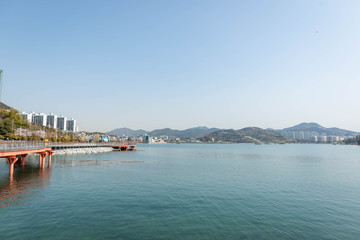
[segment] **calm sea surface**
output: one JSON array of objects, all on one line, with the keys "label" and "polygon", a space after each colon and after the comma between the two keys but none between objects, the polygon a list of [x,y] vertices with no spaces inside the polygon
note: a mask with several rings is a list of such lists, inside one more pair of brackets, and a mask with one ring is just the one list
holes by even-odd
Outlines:
[{"label": "calm sea surface", "polygon": [[135,152],[114,152],[101,154],[53,157],[52,168],[42,170],[37,167],[37,158],[29,159],[24,169],[20,166],[15,167],[14,180],[10,182],[8,176],[8,166],[5,159],[0,159],[0,240],[21,239],[339,239],[343,240],[360,239],[360,146],[320,145],[299,145],[295,144],[275,145],[231,144],[227,145],[209,144],[166,144],[164,145],[139,145]]}]

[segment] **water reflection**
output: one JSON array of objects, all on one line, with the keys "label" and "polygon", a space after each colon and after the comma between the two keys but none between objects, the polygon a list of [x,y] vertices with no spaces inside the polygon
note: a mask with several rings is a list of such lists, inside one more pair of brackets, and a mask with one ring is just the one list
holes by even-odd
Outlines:
[{"label": "water reflection", "polygon": [[38,166],[30,165],[31,164],[24,166],[17,166],[15,169],[14,176],[9,178],[9,176],[2,176],[0,179],[0,210],[10,206],[16,206],[21,204],[27,198],[39,191],[47,185],[49,181],[51,174],[51,168],[39,168]]},{"label": "water reflection", "polygon": [[53,167],[58,168],[75,167],[92,166],[110,166],[122,164],[139,163],[145,163],[145,161],[139,160],[117,160],[119,159],[113,160],[103,159],[99,160],[89,159],[77,159],[71,158],[67,156],[56,156],[55,160],[53,164]]},{"label": "water reflection", "polygon": [[[145,161],[135,160],[108,160],[100,159],[102,160],[84,159],[75,159],[69,156],[57,156],[53,158],[52,167],[40,168],[35,157],[29,158],[25,165],[21,165],[19,160],[15,165],[14,175],[9,177],[9,175],[7,174],[0,175],[0,212],[10,206],[18,206],[24,203],[28,197],[33,196],[44,188],[49,184],[51,175],[52,168],[66,168],[90,166],[112,166],[122,164],[126,165],[131,164],[143,164]],[[154,163],[158,164],[160,163],[156,162]]]},{"label": "water reflection", "polygon": [[54,161],[55,165],[54,163],[53,167],[60,168],[72,167],[89,166],[101,166],[109,164],[110,161],[106,160],[93,160],[79,159],[75,159],[61,158],[57,156],[56,161]]}]

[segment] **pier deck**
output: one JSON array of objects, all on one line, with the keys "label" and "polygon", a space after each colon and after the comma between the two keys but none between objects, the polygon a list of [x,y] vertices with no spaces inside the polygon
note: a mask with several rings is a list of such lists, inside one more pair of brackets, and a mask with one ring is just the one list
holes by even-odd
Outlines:
[{"label": "pier deck", "polygon": [[39,154],[39,167],[44,169],[45,165],[45,159],[48,155],[48,167],[51,167],[51,155],[53,154],[53,150],[67,149],[84,148],[109,147],[113,148],[114,150],[127,151],[135,150],[136,142],[120,142],[98,143],[54,143],[42,141],[43,142],[17,141],[0,141],[0,158],[6,158],[6,160],[9,164],[9,174],[10,178],[13,178],[14,164],[20,159],[22,167],[25,165],[26,158],[28,154]]}]

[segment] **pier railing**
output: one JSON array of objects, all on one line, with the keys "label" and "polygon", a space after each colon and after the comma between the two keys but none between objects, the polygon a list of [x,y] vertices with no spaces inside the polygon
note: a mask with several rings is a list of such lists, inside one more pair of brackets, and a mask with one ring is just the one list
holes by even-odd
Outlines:
[{"label": "pier railing", "polygon": [[97,147],[105,146],[122,145],[134,145],[138,144],[136,142],[128,141],[114,141],[112,142],[90,142],[72,143],[52,142],[51,145],[52,146],[74,146],[72,147],[81,146],[99,146]]},{"label": "pier railing", "polygon": [[0,152],[12,151],[25,150],[40,149],[48,147],[51,147],[51,143],[42,141],[0,141]]},{"label": "pier railing", "polygon": [[50,142],[41,141],[0,141],[0,152],[12,151],[25,150],[38,149],[55,147],[54,148],[64,147],[68,148],[69,147],[73,148],[82,147],[110,147],[114,145],[134,145],[138,144],[136,142],[126,141],[103,142],[75,143]]}]

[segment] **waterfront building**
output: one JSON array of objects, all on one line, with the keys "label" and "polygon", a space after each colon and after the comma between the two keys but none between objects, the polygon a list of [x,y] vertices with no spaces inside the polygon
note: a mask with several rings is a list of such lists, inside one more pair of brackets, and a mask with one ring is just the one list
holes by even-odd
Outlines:
[{"label": "waterfront building", "polygon": [[328,136],[327,139],[328,144],[329,143],[336,142],[336,136]]},{"label": "waterfront building", "polygon": [[296,139],[295,132],[290,132],[290,134],[289,138],[294,139]]},{"label": "waterfront building", "polygon": [[296,131],[295,134],[295,139],[298,140],[304,140],[304,132],[302,131]]},{"label": "waterfront building", "polygon": [[304,132],[304,140],[309,141],[311,140],[311,132]]},{"label": "waterfront building", "polygon": [[312,142],[318,142],[318,137],[316,136],[312,136],[311,139]]},{"label": "waterfront building", "polygon": [[48,125],[47,124],[47,115],[43,113],[38,113],[40,114],[34,114],[32,117],[32,121],[34,124],[38,124],[44,126]]},{"label": "waterfront building", "polygon": [[47,115],[47,127],[56,128],[57,126],[57,115],[54,115],[53,113],[49,113],[51,114]]},{"label": "waterfront building", "polygon": [[27,113],[23,111],[23,112],[20,113],[21,117],[25,120],[29,122],[32,122],[32,119],[33,113]]},{"label": "waterfront building", "polygon": [[67,120],[66,125],[66,131],[72,132],[76,132],[76,120],[75,120],[71,118],[72,119]]},{"label": "waterfront building", "polygon": [[[58,116],[53,113],[48,114],[42,113],[37,113],[37,114],[33,112],[30,113],[23,111],[19,114],[23,119],[31,123],[38,124],[44,126],[53,128],[57,128],[63,131],[79,132],[78,131],[78,127],[76,124],[76,120],[67,118],[62,115]],[[71,121],[68,123],[66,122]]]},{"label": "waterfront building", "polygon": [[56,124],[58,129],[65,131],[67,126],[66,123],[67,125],[66,121],[67,123],[67,118],[62,115],[61,115],[57,117],[57,124]]}]

